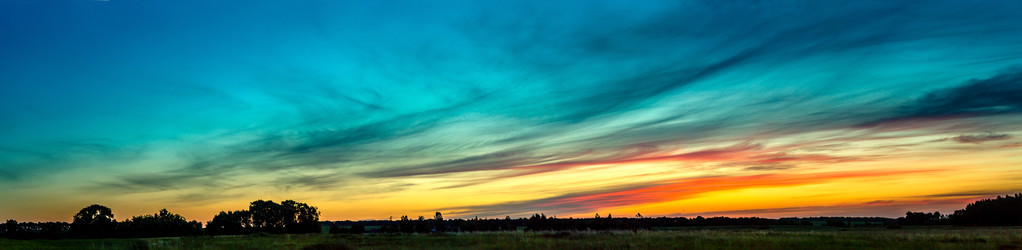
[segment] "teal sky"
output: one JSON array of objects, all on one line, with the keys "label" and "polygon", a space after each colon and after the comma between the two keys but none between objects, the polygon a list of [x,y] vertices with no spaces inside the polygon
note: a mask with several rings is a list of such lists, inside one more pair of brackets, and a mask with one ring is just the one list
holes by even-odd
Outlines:
[{"label": "teal sky", "polygon": [[[0,3],[0,183],[0,200],[24,200],[24,204],[0,203],[0,216],[29,220],[66,220],[77,209],[96,202],[123,209],[119,217],[169,207],[197,220],[257,199],[298,199],[324,208],[324,218],[383,218],[401,213],[441,210],[460,215],[498,216],[543,211],[577,214],[650,205],[648,215],[683,213],[654,205],[694,199],[680,191],[661,193],[646,188],[693,178],[769,175],[820,178],[828,173],[925,170],[946,173],[887,177],[894,194],[873,190],[849,199],[856,187],[828,192],[827,206],[854,207],[871,195],[895,205],[885,208],[831,211],[837,215],[897,216],[905,209],[948,209],[973,199],[1022,189],[1019,125],[1022,113],[1022,1],[558,1],[140,1],[10,0]],[[771,210],[807,206],[757,203],[701,209],[695,199],[687,210],[720,213],[742,211],[769,218]],[[898,185],[934,185],[951,180],[962,185],[920,191]],[[698,197],[739,193],[750,187],[739,186]],[[638,189],[612,200],[592,197]],[[947,165],[955,159],[975,158],[977,162]],[[580,180],[565,187],[549,180]],[[646,177],[621,177],[623,173],[648,173]],[[521,190],[496,196],[514,185]],[[447,204],[418,201],[449,199]],[[953,201],[918,197],[955,197]],[[938,165],[925,159],[948,159]],[[785,188],[811,183],[795,181]]]}]

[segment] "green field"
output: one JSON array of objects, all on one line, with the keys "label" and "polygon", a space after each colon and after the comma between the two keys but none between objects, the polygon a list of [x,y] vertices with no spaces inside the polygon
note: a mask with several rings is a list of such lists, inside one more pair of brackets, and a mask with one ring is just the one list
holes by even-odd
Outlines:
[{"label": "green field", "polygon": [[694,228],[666,231],[563,232],[515,232],[414,235],[267,235],[169,238],[77,240],[18,240],[0,239],[0,248],[5,249],[304,249],[391,249],[454,248],[487,249],[600,249],[644,248],[755,249],[821,248],[834,249],[889,248],[914,249],[1017,249],[1022,246],[1022,228],[1016,227],[959,228],[951,227],[920,227],[891,230],[876,228],[854,229],[789,227],[767,229],[717,228]]}]

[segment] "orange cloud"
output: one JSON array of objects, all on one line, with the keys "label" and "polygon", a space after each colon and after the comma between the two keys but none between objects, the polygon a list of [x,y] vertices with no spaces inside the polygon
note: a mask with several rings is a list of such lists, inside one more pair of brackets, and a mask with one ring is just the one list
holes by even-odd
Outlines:
[{"label": "orange cloud", "polygon": [[468,215],[496,215],[514,213],[525,211],[538,212],[585,213],[605,208],[680,200],[710,192],[754,188],[777,187],[822,183],[834,180],[850,178],[890,176],[935,172],[941,170],[915,170],[913,171],[868,171],[790,174],[768,174],[741,176],[720,176],[700,177],[655,183],[651,185],[631,186],[608,190],[584,193],[567,194],[543,199],[478,206],[452,208]]},{"label": "orange cloud", "polygon": [[906,211],[923,211],[928,212],[938,210],[944,213],[950,213],[980,198],[942,198],[938,199],[910,200],[904,201],[882,200],[860,203],[819,206],[810,206],[788,207],[721,211],[714,211],[684,214],[673,214],[669,216],[682,216],[686,217],[699,216],[709,217],[715,216],[741,217],[746,216],[769,217],[783,217],[794,216],[798,217],[815,216],[833,216],[837,215],[848,216],[885,216],[892,217],[903,216]]}]

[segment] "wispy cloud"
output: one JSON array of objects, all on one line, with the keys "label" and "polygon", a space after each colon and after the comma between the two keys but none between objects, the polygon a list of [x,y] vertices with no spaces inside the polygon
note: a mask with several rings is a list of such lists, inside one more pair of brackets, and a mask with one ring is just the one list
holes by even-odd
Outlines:
[{"label": "wispy cloud", "polygon": [[951,140],[962,143],[976,143],[976,144],[985,142],[989,141],[1004,140],[1012,138],[1013,137],[1007,134],[1003,134],[985,133],[987,134],[967,135],[962,135],[951,137]]},{"label": "wispy cloud", "polygon": [[826,182],[838,179],[866,177],[873,177],[907,175],[929,172],[934,170],[925,171],[851,172],[816,173],[808,174],[770,174],[739,176],[716,176],[700,177],[649,184],[643,184],[589,192],[568,194],[533,200],[477,206],[455,207],[450,209],[461,215],[470,216],[497,216],[509,214],[520,214],[533,212],[562,213],[573,214],[593,212],[601,209],[642,204],[689,199],[704,193],[728,190],[737,190],[751,188],[792,186]]},{"label": "wispy cloud", "polygon": [[465,208],[473,214],[513,213],[548,208],[572,211],[683,198],[702,193],[681,186],[706,185],[738,190],[740,180],[760,185],[794,185],[840,178],[806,171],[855,171],[853,164],[885,164],[903,157],[942,153],[925,152],[937,138],[995,146],[953,150],[962,154],[1015,147],[1016,122],[1022,117],[1022,49],[1013,35],[1022,32],[1018,1],[967,3],[958,1],[874,2],[651,1],[640,4],[612,1],[536,1],[449,3],[409,1],[227,4],[113,2],[64,12],[61,3],[5,5],[0,11],[5,38],[0,45],[12,52],[0,58],[0,138],[0,185],[49,185],[50,175],[75,180],[49,190],[61,194],[97,193],[108,194],[172,193],[201,200],[232,197],[260,187],[280,193],[336,193],[359,190],[364,183],[376,183],[387,192],[468,192],[497,182],[559,176],[569,179],[581,168],[656,165],[702,178],[651,183],[649,178],[617,177],[620,190],[574,190],[568,195]]},{"label": "wispy cloud", "polygon": [[955,209],[959,209],[965,205],[977,199],[953,199],[943,198],[941,199],[911,200],[907,201],[885,200],[880,200],[861,203],[830,205],[770,208],[720,211],[710,211],[695,213],[677,213],[670,216],[694,217],[699,216],[707,217],[716,216],[745,217],[750,216],[771,218],[790,217],[832,216],[839,215],[843,216],[882,217],[895,217],[904,216],[905,212],[912,211],[924,211],[928,212],[939,211],[945,214],[950,214]]}]

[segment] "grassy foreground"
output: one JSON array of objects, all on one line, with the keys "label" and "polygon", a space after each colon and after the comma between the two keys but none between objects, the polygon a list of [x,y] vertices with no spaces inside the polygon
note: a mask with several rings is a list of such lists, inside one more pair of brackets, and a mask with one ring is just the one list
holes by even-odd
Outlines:
[{"label": "grassy foreground", "polygon": [[713,229],[692,229],[672,231],[562,232],[517,232],[428,235],[264,235],[242,236],[131,239],[65,240],[16,240],[0,239],[0,249],[346,249],[389,249],[458,248],[481,249],[599,249],[645,248],[758,249],[821,248],[832,249],[892,248],[911,249],[1017,249],[1022,246],[1022,228],[945,228],[910,228],[895,230],[869,229],[865,230],[791,229],[774,229],[764,230],[719,228]]}]

